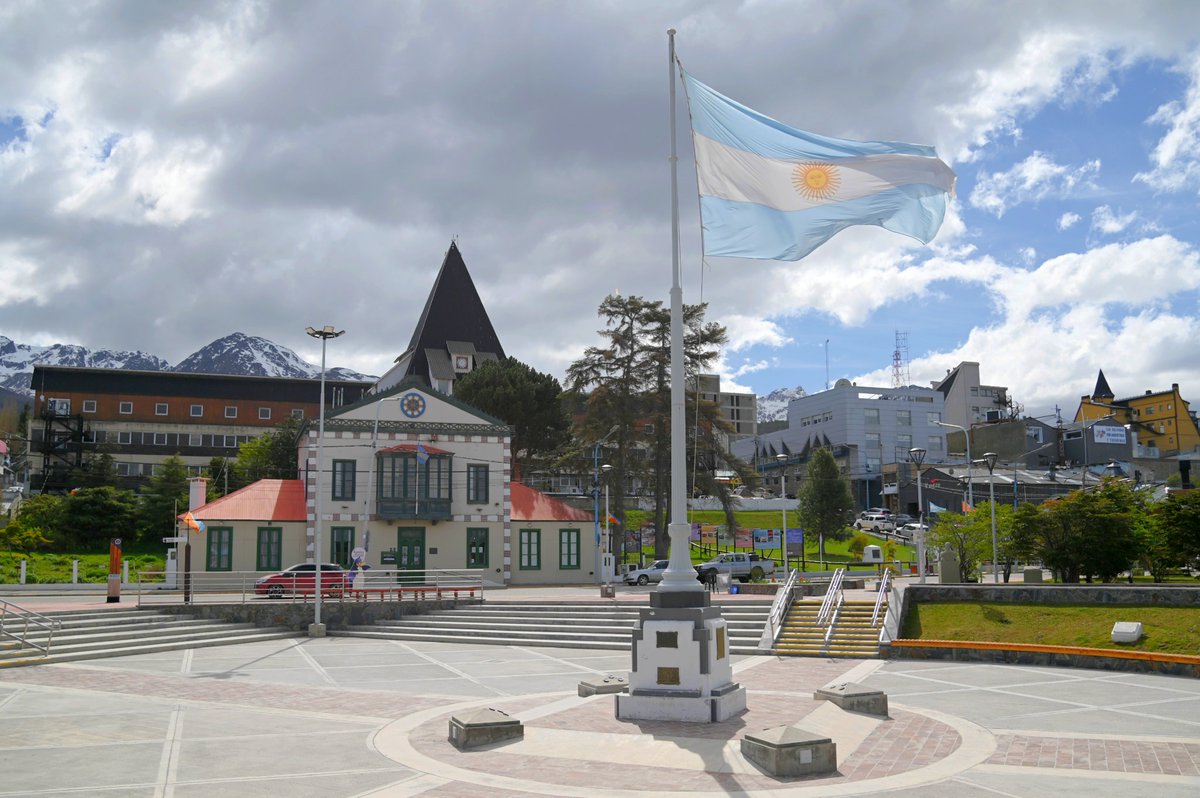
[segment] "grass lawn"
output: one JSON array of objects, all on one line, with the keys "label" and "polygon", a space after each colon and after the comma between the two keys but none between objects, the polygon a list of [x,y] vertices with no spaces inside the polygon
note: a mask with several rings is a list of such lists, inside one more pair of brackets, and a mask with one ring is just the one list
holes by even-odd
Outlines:
[{"label": "grass lawn", "polygon": [[[909,611],[902,634],[904,638],[915,639],[1005,642],[1116,649],[1177,654],[1200,655],[1200,607],[1136,607],[1105,605],[1036,605],[989,602],[977,602],[917,603]],[[1137,621],[1143,623],[1143,637],[1137,644],[1114,644],[1111,640],[1112,625],[1119,621]]]},{"label": "grass lawn", "polygon": [[[30,584],[71,583],[72,560],[79,560],[79,582],[84,583],[103,583],[107,580],[109,557],[108,553],[65,554],[0,552],[0,584],[18,584],[20,563],[22,559],[27,561],[26,583]],[[162,556],[147,554],[125,553],[123,558],[129,561],[130,580],[137,571],[164,571],[166,559]]]}]

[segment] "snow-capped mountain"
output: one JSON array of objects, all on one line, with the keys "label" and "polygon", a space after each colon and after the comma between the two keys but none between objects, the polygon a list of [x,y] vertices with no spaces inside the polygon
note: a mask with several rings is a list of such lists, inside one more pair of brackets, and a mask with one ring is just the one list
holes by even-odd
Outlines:
[{"label": "snow-capped mountain", "polygon": [[758,422],[783,421],[787,419],[787,409],[790,401],[808,395],[802,387],[776,389],[765,396],[757,397]]},{"label": "snow-capped mountain", "polygon": [[[0,386],[22,394],[30,394],[34,365],[53,365],[100,368],[119,368],[153,371],[173,371],[233,375],[317,378],[320,368],[302,360],[291,350],[259,337],[233,333],[209,344],[186,358],[173,368],[168,361],[148,353],[105,350],[91,351],[82,346],[62,344],[40,347],[20,344],[0,335]],[[344,368],[328,368],[327,378],[370,381],[377,378]]]}]

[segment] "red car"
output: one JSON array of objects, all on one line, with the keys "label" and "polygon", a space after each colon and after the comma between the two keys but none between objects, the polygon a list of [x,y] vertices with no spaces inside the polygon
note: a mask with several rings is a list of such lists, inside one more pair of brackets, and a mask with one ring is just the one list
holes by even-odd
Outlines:
[{"label": "red car", "polygon": [[[292,566],[283,571],[260,578],[255,582],[255,592],[260,595],[265,595],[271,598],[280,598],[286,595],[310,594],[314,592],[316,565],[312,563],[301,563]],[[332,563],[321,563],[321,582],[323,595],[337,594],[346,589],[348,573],[339,565]]]}]

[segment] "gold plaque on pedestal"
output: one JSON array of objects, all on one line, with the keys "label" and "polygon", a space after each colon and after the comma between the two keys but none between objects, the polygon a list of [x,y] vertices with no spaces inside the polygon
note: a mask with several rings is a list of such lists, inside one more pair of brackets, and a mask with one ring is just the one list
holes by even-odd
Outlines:
[{"label": "gold plaque on pedestal", "polygon": [[673,685],[678,686],[680,683],[680,672],[679,668],[663,667],[657,668],[657,683],[663,685]]}]

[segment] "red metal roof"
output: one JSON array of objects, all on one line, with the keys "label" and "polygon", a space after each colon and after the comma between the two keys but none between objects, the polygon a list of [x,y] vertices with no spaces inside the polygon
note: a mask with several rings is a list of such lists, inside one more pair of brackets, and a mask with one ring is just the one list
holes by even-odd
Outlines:
[{"label": "red metal roof", "polygon": [[[413,443],[403,443],[385,449],[379,450],[379,454],[396,453],[415,453],[417,450],[417,444]],[[436,455],[450,455],[454,452],[425,444],[421,444],[427,454]]]},{"label": "red metal roof", "polygon": [[307,520],[307,510],[303,480],[290,480],[264,479],[206,504],[193,511],[193,517],[205,521],[264,521],[279,522]]},{"label": "red metal roof", "polygon": [[520,483],[512,482],[511,487],[511,520],[516,521],[581,521],[594,522],[593,514],[576,508]]}]

